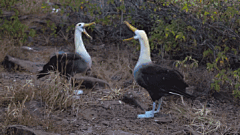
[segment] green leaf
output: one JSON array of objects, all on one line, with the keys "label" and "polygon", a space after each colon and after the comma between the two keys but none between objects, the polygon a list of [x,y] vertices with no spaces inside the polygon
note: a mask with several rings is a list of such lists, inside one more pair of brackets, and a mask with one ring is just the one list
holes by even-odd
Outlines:
[{"label": "green leaf", "polygon": [[210,13],[205,11],[204,14],[204,15],[208,15]]},{"label": "green leaf", "polygon": [[196,32],[196,29],[191,26],[187,26],[188,31],[189,30],[193,30],[192,31]]},{"label": "green leaf", "polygon": [[167,32],[165,35],[166,39],[168,36]]}]

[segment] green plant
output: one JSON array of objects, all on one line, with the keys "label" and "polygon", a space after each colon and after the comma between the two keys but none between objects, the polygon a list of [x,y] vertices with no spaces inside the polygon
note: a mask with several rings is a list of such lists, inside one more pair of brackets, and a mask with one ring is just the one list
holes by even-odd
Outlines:
[{"label": "green plant", "polygon": [[[151,33],[150,31],[151,36],[149,39],[151,49],[161,49],[161,51],[159,51],[159,54],[164,55],[164,52],[171,53],[173,54],[178,51],[183,49],[181,45],[179,44],[186,41],[185,32],[185,28],[186,26],[183,21],[182,21],[178,19],[177,20],[173,20],[172,19],[171,24],[165,23],[164,21],[160,20],[157,21],[154,28],[153,28]],[[161,48],[158,47],[161,46]]]},{"label": "green plant", "polygon": [[[239,70],[232,71],[230,66],[230,62],[231,56],[238,56],[239,51],[235,48],[238,48],[238,44],[235,40],[239,37],[239,25],[240,19],[237,17],[239,13],[238,6],[236,6],[240,4],[239,1],[229,1],[209,0],[205,1],[199,0],[169,0],[167,1],[159,0],[156,2],[162,3],[163,6],[167,6],[172,5],[179,7],[180,10],[186,13],[193,15],[201,24],[198,25],[208,26],[208,28],[192,26],[184,23],[184,18],[174,19],[173,20],[174,16],[172,17],[171,24],[165,23],[163,19],[156,22],[154,30],[151,33],[150,41],[151,45],[151,49],[157,49],[162,56],[165,53],[171,54],[175,54],[170,52],[185,51],[190,52],[194,51],[198,47],[203,49],[194,52],[198,52],[198,56],[202,55],[202,61],[206,61],[206,67],[209,71],[213,71],[216,75],[212,81],[211,88],[218,91],[228,88],[231,89],[235,97],[240,97],[239,86],[239,81],[238,77],[239,73]],[[189,38],[189,34],[194,34],[198,36],[196,30],[205,31],[207,36],[201,35],[202,39],[193,38]],[[187,57],[182,61],[177,61],[177,65],[186,66],[183,62],[187,59]],[[233,35],[226,35],[223,31],[231,31]],[[184,47],[183,43],[189,44]],[[213,33],[213,31],[217,30],[217,33]],[[189,46],[190,42],[194,46]],[[177,22],[174,25],[174,21]]]},{"label": "green plant", "polygon": [[[19,14],[20,14],[18,10],[12,7],[16,4],[17,0],[7,1],[3,0],[5,1],[1,1],[1,5],[6,8],[5,9],[10,11],[10,10],[14,11],[14,13],[9,19],[7,18],[0,19],[0,23],[3,24],[0,26],[0,30],[3,31],[0,35],[2,37],[8,38],[10,37],[14,39],[17,44],[18,45],[22,45],[26,40],[28,36],[35,36],[35,31],[32,29],[28,29],[28,27],[19,20]],[[2,14],[1,11],[0,14]],[[25,31],[29,30],[28,31],[28,32]]]},{"label": "green plant", "polygon": [[[182,61],[178,61],[180,60],[176,61],[176,65],[174,66],[179,67],[188,68],[192,69],[193,68],[197,68],[198,66],[198,61],[194,59],[190,56],[186,56],[188,57],[184,57],[186,58]],[[191,64],[187,64],[187,62],[189,62],[190,60]]]},{"label": "green plant", "polygon": [[0,3],[1,7],[7,8],[5,9],[9,10],[19,1],[17,0],[1,0],[1,1]]}]

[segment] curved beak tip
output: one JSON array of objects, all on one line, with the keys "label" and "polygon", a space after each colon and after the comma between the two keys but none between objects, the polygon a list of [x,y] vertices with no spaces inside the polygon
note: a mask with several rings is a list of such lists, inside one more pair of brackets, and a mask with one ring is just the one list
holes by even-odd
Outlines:
[{"label": "curved beak tip", "polygon": [[90,23],[86,23],[84,26],[86,27],[97,24],[94,22]]},{"label": "curved beak tip", "polygon": [[129,23],[130,22],[125,21],[124,22],[129,28],[130,29],[134,32],[138,29],[136,28]]}]

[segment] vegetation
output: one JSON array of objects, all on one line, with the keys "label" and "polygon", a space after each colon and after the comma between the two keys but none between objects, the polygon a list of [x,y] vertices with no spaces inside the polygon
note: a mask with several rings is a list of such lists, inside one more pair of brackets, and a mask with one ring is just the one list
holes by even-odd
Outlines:
[{"label": "vegetation", "polygon": [[[177,14],[173,15],[171,20],[167,22],[159,18],[156,22],[155,26],[152,31],[150,40],[152,49],[157,49],[158,46],[160,50],[160,55],[170,55],[170,57],[178,56],[178,58],[183,59],[186,57],[190,56],[202,62],[198,64],[205,65],[205,63],[208,70],[216,73],[216,75],[211,86],[214,89],[218,91],[225,88],[224,85],[230,87],[233,91],[234,97],[240,97],[239,92],[239,71],[237,65],[239,58],[239,46],[238,48],[239,40],[239,25],[240,23],[238,1],[221,1],[217,0],[201,1],[192,1],[183,0],[179,1],[169,1],[163,4],[165,6],[173,5],[179,7],[179,12],[184,12],[185,15]],[[187,20],[182,17],[190,18],[192,20]],[[197,22],[193,21],[197,20]],[[154,8],[157,9],[158,7]],[[185,57],[180,56],[182,55]]]},{"label": "vegetation", "polygon": [[[95,21],[99,26],[87,28],[91,35],[97,35],[94,39],[103,43],[120,43],[123,39],[133,35],[128,33],[122,23],[126,19],[139,29],[143,29],[148,33],[152,53],[163,60],[170,59],[176,61],[175,66],[183,70],[186,76],[191,76],[186,72],[202,67],[208,70],[207,72],[213,74],[210,80],[205,79],[204,81],[209,82],[211,91],[227,91],[233,94],[237,100],[240,96],[240,60],[239,55],[240,27],[239,8],[240,2],[236,0],[167,0],[155,0],[155,2],[148,0],[144,3],[140,0],[133,2],[129,0],[59,0],[51,1],[59,4],[51,5],[44,0],[26,0],[22,1],[16,0],[0,0],[0,28],[1,54],[0,62],[4,57],[12,48],[27,45],[29,46],[35,44],[30,39],[36,39],[44,45],[60,45],[73,40],[73,34],[74,26],[79,20],[88,22]],[[45,114],[49,115],[56,110],[64,111],[72,107],[72,112],[77,113],[83,104],[84,99],[74,99],[73,88],[69,86],[66,80],[61,80],[58,75],[52,74],[51,79],[39,85],[41,87],[34,87],[31,79],[22,84],[14,82],[10,82],[8,86],[4,86],[4,90],[9,92],[0,95],[0,105],[9,108],[4,116],[0,117],[0,127],[4,128],[11,123],[16,123],[26,125],[30,125],[37,121],[36,125],[46,125],[46,130],[55,131],[54,124],[51,120],[41,121],[31,116],[28,111],[25,111],[25,103],[34,100],[39,100],[45,103]],[[201,105],[202,108],[196,107],[191,112],[192,119],[186,114],[191,108],[184,106],[182,107],[172,103],[174,107],[173,112],[181,113],[178,118],[189,122],[192,127],[196,127],[201,125],[201,133],[206,134],[210,134],[218,130],[222,126],[220,120],[216,118],[212,119],[215,115],[208,110],[205,105]],[[129,68],[130,63],[119,61],[116,67],[101,61],[100,64],[107,64],[106,71],[118,70],[107,77],[103,75],[102,69],[98,67],[97,75],[107,80],[111,80],[114,75],[122,75],[124,79],[129,79],[133,70]],[[116,99],[122,96],[124,89],[120,89],[122,84],[114,84],[115,89],[105,96],[100,98],[105,100]],[[199,84],[197,80],[194,84],[197,88]],[[54,9],[61,9],[57,13]],[[110,62],[116,62],[112,58]],[[132,43],[138,44],[137,40]],[[128,65],[125,68],[122,64]],[[135,46],[138,50],[140,46]],[[136,88],[135,83],[132,88]],[[22,119],[28,117],[30,119]]]}]

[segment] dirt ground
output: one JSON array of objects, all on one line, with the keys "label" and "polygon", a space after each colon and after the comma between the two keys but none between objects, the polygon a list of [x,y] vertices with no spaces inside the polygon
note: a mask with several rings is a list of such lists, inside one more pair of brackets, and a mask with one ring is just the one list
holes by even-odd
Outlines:
[{"label": "dirt ground", "polygon": [[[239,118],[239,105],[228,98],[218,94],[218,96],[207,98],[200,98],[193,101],[185,98],[183,102],[179,96],[173,96],[164,98],[160,114],[156,114],[154,118],[146,119],[138,119],[137,114],[145,113],[143,112],[152,108],[152,102],[147,92],[136,84],[133,80],[131,73],[139,53],[131,53],[135,51],[126,47],[121,50],[117,50],[117,46],[108,44],[102,49],[96,50],[90,49],[88,50],[93,60],[93,65],[92,74],[110,83],[111,89],[107,87],[97,86],[91,89],[84,89],[84,94],[76,96],[70,96],[70,105],[63,105],[63,101],[57,100],[57,102],[61,102],[63,106],[54,103],[50,95],[47,100],[43,97],[61,91],[64,93],[62,86],[57,87],[56,92],[51,92],[50,89],[53,78],[51,75],[40,80],[36,80],[36,73],[32,73],[28,71],[23,71],[8,72],[2,69],[0,80],[1,110],[0,126],[3,127],[2,133],[6,133],[9,125],[24,125],[34,131],[42,131],[50,133],[65,134],[115,134],[119,135],[126,134],[207,134],[239,134],[240,121]],[[40,52],[46,50],[53,50],[57,48],[45,49],[39,46]],[[50,57],[50,55],[42,55],[42,57]],[[62,96],[69,96],[66,93]],[[23,100],[27,95],[27,100]],[[67,85],[67,82],[62,83]],[[131,96],[131,99],[126,98]],[[40,59],[45,60],[39,56]],[[134,103],[136,100],[138,104]]]},{"label": "dirt ground", "polygon": [[[146,90],[143,89],[134,82],[132,72],[138,58],[139,54],[131,44],[131,42],[125,43],[109,43],[105,44],[98,41],[89,42],[84,36],[84,43],[93,61],[91,76],[101,79],[108,82],[111,88],[101,85],[96,85],[90,89],[81,88],[85,93],[81,95],[75,95],[72,91],[80,88],[72,87],[67,80],[54,73],[39,80],[36,79],[36,75],[43,64],[47,62],[52,54],[58,50],[69,51],[73,51],[73,40],[64,43],[60,37],[54,39],[49,38],[49,43],[45,44],[43,36],[35,37],[33,42],[29,38],[30,46],[34,50],[29,50],[11,46],[8,40],[2,41],[2,45],[4,44],[8,45],[8,51],[2,51],[1,60],[3,60],[6,54],[24,60],[20,62],[22,66],[15,66],[15,71],[9,71],[0,66],[0,134],[10,134],[11,127],[30,131],[39,134],[86,135],[91,134],[114,135],[131,135],[135,134],[144,135],[164,135],[168,134],[177,135],[185,134],[189,135],[208,134],[214,135],[227,134],[240,134],[240,108],[238,100],[234,99],[231,95],[223,90],[223,93],[212,92],[210,87],[212,78],[215,75],[204,68],[188,69],[177,69],[185,75],[185,80],[190,86],[189,91],[199,98],[192,101],[186,98],[181,99],[179,96],[164,97],[160,113],[156,114],[154,118],[146,119],[138,119],[136,114],[141,114],[148,110],[152,109],[152,102]],[[153,57],[153,61],[163,66],[172,67],[173,60],[159,60],[162,58]]]}]

